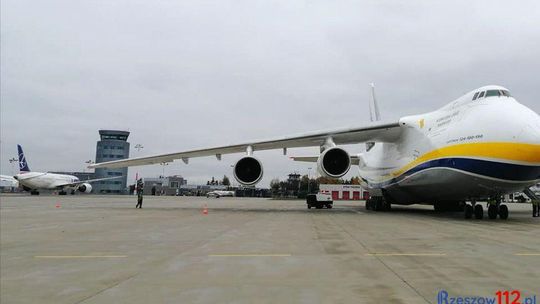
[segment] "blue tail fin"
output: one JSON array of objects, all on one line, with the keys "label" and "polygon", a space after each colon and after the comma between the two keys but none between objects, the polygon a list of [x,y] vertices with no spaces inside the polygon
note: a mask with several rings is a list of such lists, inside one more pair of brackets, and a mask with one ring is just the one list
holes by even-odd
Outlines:
[{"label": "blue tail fin", "polygon": [[30,172],[30,170],[29,168],[21,146],[19,145],[17,145],[18,149],[19,162],[19,166],[20,172]]}]

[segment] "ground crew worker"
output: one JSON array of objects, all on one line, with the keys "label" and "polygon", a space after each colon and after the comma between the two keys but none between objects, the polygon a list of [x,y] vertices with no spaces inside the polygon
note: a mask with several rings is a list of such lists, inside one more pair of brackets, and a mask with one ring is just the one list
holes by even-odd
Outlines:
[{"label": "ground crew worker", "polygon": [[531,202],[533,206],[533,217],[540,217],[540,201],[538,200],[532,200]]},{"label": "ground crew worker", "polygon": [[136,188],[137,196],[137,203],[136,208],[142,208],[143,196],[143,187],[144,185],[142,179],[139,179],[137,182]]}]

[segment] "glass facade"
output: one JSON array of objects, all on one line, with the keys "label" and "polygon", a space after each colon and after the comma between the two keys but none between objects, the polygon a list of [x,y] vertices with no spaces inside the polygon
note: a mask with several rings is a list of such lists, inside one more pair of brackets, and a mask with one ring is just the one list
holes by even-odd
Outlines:
[{"label": "glass facade", "polygon": [[[95,163],[97,163],[129,158],[129,151],[130,145],[127,139],[130,133],[126,131],[110,130],[99,130],[100,140],[97,142]],[[102,181],[95,183],[94,192],[97,193],[101,193],[122,194],[127,193],[127,168],[117,168],[113,169],[107,168],[97,168],[95,171],[95,178],[107,178],[121,176],[120,178]]]}]

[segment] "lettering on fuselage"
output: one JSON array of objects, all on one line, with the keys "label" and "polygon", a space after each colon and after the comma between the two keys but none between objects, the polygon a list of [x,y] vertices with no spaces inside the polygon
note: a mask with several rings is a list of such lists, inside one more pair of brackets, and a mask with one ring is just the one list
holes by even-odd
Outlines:
[{"label": "lettering on fuselage", "polygon": [[485,136],[482,134],[478,134],[476,135],[470,135],[452,139],[448,140],[447,143],[448,144],[460,143],[469,141],[473,141],[478,140],[483,138]]},{"label": "lettering on fuselage", "polygon": [[441,127],[445,125],[450,124],[455,117],[459,115],[460,111],[457,111],[453,113],[440,118],[436,120],[437,127]]}]

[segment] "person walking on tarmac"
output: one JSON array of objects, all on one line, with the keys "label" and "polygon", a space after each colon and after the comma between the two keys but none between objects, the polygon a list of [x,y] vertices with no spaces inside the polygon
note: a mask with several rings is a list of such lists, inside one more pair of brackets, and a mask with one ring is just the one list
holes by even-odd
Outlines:
[{"label": "person walking on tarmac", "polygon": [[538,200],[532,200],[533,210],[533,217],[540,217],[540,201]]},{"label": "person walking on tarmac", "polygon": [[136,208],[138,208],[142,209],[143,197],[143,188],[144,184],[143,183],[142,178],[137,181],[136,189],[137,195],[137,203]]}]

